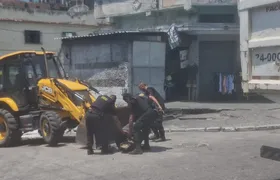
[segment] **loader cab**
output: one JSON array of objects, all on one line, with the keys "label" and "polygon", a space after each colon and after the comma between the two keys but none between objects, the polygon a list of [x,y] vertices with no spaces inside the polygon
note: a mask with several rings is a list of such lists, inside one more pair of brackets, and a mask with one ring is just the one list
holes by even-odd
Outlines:
[{"label": "loader cab", "polygon": [[57,78],[63,78],[63,74],[54,58],[53,53],[46,53],[47,61],[49,69],[46,68],[44,53],[40,52],[35,52],[18,52],[0,57],[0,97],[7,97],[13,99],[17,105],[20,111],[27,110],[31,108],[37,108],[37,83],[39,79],[47,77],[47,70],[50,77]]}]

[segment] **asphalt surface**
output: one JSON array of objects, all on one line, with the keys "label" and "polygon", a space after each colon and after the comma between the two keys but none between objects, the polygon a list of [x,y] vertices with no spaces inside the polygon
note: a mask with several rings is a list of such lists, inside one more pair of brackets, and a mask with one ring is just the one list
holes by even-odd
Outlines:
[{"label": "asphalt surface", "polygon": [[125,180],[172,180],[181,180],[183,179],[196,180],[275,180],[280,179],[279,162],[263,159],[259,157],[260,146],[264,144],[279,147],[280,131],[263,131],[261,132],[214,133],[167,133],[169,141],[158,143],[152,143],[152,152],[145,153],[142,155],[133,156],[125,154],[117,153],[110,155],[99,155],[87,156],[86,151],[76,144],[72,142],[73,138],[69,137],[65,139],[66,142],[62,143],[60,147],[54,148],[48,147],[42,143],[40,139],[25,140],[23,145],[19,147],[9,148],[2,148],[0,151],[0,162],[1,166],[0,175],[0,180],[47,180],[51,179],[56,180],[85,180],[89,179],[112,180],[120,179]]},{"label": "asphalt surface", "polygon": [[279,109],[275,110],[269,110],[254,109],[250,110],[240,110],[228,111],[224,111],[217,113],[202,114],[194,115],[185,115],[178,118],[164,121],[164,127],[173,129],[180,128],[189,128],[212,127],[225,127],[232,126],[236,127],[245,126],[256,126],[263,125],[280,124],[280,116]]},{"label": "asphalt surface", "polygon": [[[182,108],[192,108],[196,109],[203,108],[207,108],[220,111],[215,113],[199,114],[185,114],[178,118],[174,119],[170,119],[164,122],[164,127],[168,129],[192,128],[211,127],[227,127],[231,126],[235,127],[246,126],[256,126],[276,124],[280,124],[280,108],[278,104],[272,103],[227,103],[229,104],[217,103],[212,104],[204,103],[182,103]],[[176,104],[176,107],[179,107],[179,102],[173,104]],[[172,105],[170,102],[169,106]]]}]

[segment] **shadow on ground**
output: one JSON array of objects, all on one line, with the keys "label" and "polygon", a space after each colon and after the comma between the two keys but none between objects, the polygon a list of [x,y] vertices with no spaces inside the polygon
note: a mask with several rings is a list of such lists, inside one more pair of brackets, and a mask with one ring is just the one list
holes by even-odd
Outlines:
[{"label": "shadow on ground", "polygon": [[[150,140],[150,142],[159,143],[163,142],[163,141],[159,139],[160,140]],[[171,141],[171,139],[167,139],[164,141]]]},{"label": "shadow on ground", "polygon": [[151,151],[149,151],[149,153],[153,153],[164,152],[172,149],[173,148],[169,148],[161,146],[151,146]]},{"label": "shadow on ground", "polygon": [[[23,139],[20,145],[21,146],[39,146],[44,145],[49,146],[44,142],[43,138],[37,138],[35,139]],[[55,148],[65,146],[70,143],[75,143],[75,137],[63,137],[63,138],[58,145],[53,148]]]},{"label": "shadow on ground", "polygon": [[[212,104],[219,103],[219,104],[226,103],[228,104],[233,103],[238,103],[249,104],[260,103],[267,104],[271,104],[276,103],[268,99],[261,95],[252,93],[252,94],[249,95],[248,98],[243,96],[238,98],[239,99],[232,99],[230,100],[225,98],[224,100],[209,100],[197,101],[202,104],[205,103],[214,103]],[[173,101],[167,101],[170,102],[190,102],[187,100],[175,100]]]}]

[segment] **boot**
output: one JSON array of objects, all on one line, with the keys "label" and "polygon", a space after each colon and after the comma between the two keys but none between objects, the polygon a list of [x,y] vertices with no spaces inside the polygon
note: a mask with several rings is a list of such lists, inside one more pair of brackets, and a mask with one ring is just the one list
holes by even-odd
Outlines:
[{"label": "boot", "polygon": [[152,130],[154,134],[148,139],[152,140],[156,140],[160,138],[160,135],[157,130],[153,129]]},{"label": "boot", "polygon": [[91,155],[95,153],[94,152],[93,149],[88,149],[87,151],[87,155]]},{"label": "boot", "polygon": [[150,151],[151,148],[149,144],[149,132],[147,131],[145,132],[144,133],[144,145],[142,146],[141,147],[143,151]]},{"label": "boot", "polygon": [[159,130],[160,134],[160,138],[156,140],[154,141],[156,142],[161,142],[166,141],[165,132],[164,130]]},{"label": "boot", "polygon": [[134,155],[143,154],[143,149],[142,151],[141,146],[138,142],[136,145],[136,147],[133,151],[129,152],[129,154]]},{"label": "boot", "polygon": [[152,140],[156,140],[159,139],[159,136],[155,134],[154,134],[148,139]]},{"label": "boot", "polygon": [[161,141],[166,141],[165,133],[164,128],[163,130],[159,130],[160,137]]},{"label": "boot", "polygon": [[106,146],[102,146],[101,150],[101,154],[112,154],[113,152],[112,147],[111,149],[108,145]]},{"label": "boot", "polygon": [[141,146],[142,150],[145,151],[150,151],[151,149],[150,145],[148,144],[143,144],[145,145]]}]

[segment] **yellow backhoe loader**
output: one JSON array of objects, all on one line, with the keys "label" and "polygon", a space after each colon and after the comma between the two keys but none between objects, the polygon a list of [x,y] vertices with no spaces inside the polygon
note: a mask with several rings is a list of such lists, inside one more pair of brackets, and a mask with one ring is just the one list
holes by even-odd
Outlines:
[{"label": "yellow backhoe loader", "polygon": [[[19,51],[9,54],[0,57],[0,147],[14,146],[20,142],[22,134],[29,131],[38,130],[45,142],[51,146],[55,146],[61,139],[66,129],[71,129],[77,127],[83,120],[87,109],[91,103],[95,101],[95,98],[90,91],[94,91],[98,93],[96,89],[79,80],[68,80],[60,61],[53,52],[45,52],[42,47],[42,51]],[[121,123],[126,125],[128,118],[128,111],[121,108],[119,120],[125,120]],[[84,134],[84,124],[80,131]]]}]

